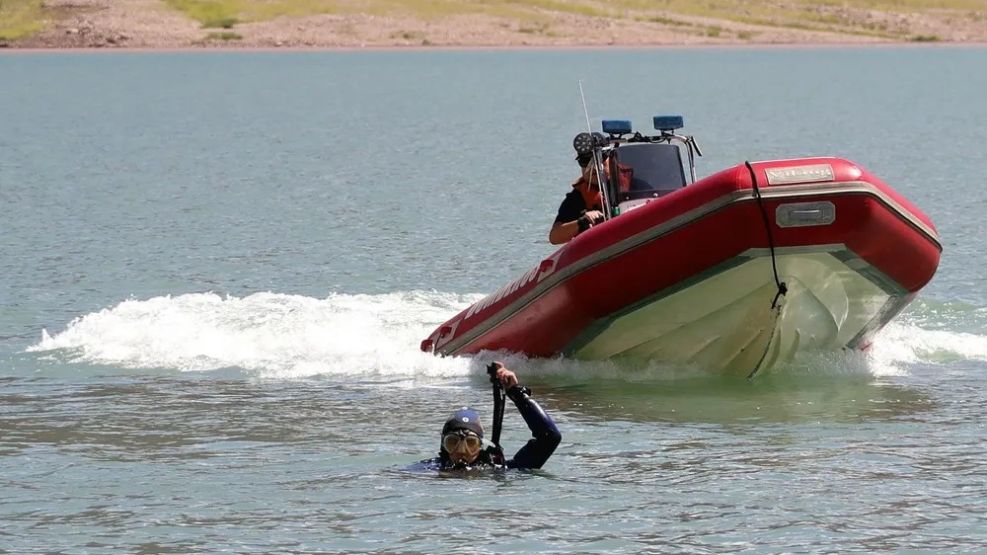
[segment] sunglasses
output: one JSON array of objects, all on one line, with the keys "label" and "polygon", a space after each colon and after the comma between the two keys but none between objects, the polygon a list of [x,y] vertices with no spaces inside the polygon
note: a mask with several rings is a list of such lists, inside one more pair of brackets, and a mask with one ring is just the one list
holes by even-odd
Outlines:
[{"label": "sunglasses", "polygon": [[482,444],[481,438],[474,434],[467,432],[451,432],[442,437],[442,444],[446,451],[451,453],[459,449],[461,445],[465,442],[466,450],[471,453],[479,450]]}]

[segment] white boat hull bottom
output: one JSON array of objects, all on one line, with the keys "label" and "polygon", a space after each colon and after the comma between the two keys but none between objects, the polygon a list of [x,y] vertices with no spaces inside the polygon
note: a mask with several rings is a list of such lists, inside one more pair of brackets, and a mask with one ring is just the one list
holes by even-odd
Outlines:
[{"label": "white boat hull bottom", "polygon": [[753,377],[793,358],[799,350],[837,350],[862,347],[870,332],[883,325],[910,301],[909,293],[841,245],[829,245],[820,247],[775,249],[779,279],[787,285],[787,292],[772,309],[777,292],[769,249],[752,249],[680,286],[674,287],[594,325],[565,350],[575,358],[592,360],[619,357],[664,361]]}]

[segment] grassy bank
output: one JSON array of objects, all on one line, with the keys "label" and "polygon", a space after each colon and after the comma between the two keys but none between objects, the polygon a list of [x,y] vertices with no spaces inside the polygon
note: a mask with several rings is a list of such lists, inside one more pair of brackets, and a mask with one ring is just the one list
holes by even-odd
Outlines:
[{"label": "grassy bank", "polygon": [[270,20],[282,16],[305,16],[336,12],[338,2],[327,0],[276,0],[272,1],[256,0],[165,0],[166,4],[184,13],[189,17],[200,22],[204,28],[230,28],[238,23]]},{"label": "grassy bank", "polygon": [[[343,16],[368,15],[400,20],[406,24],[397,38],[423,35],[424,24],[440,24],[446,17],[478,15],[494,17],[515,32],[548,38],[556,37],[559,28],[568,24],[571,39],[571,27],[596,21],[619,28],[621,22],[642,23],[687,34],[746,41],[772,35],[777,30],[797,30],[905,41],[955,40],[950,36],[951,22],[964,21],[987,27],[987,0],[160,0],[159,8],[169,9],[199,23],[203,28],[231,30],[250,23],[269,21],[282,17],[300,17],[328,14]],[[56,10],[45,7],[45,0],[0,0],[0,41],[15,41],[43,30],[48,22],[86,8],[64,3]],[[915,21],[937,21],[942,38],[934,31],[921,31]],[[965,40],[961,33],[953,33],[957,40]]]},{"label": "grassy bank", "polygon": [[0,0],[0,41],[11,41],[29,36],[43,29],[46,23],[46,14],[42,4],[42,0]]},{"label": "grassy bank", "polygon": [[456,15],[482,14],[535,23],[563,14],[622,20],[652,21],[672,25],[688,25],[693,18],[785,27],[855,33],[871,33],[893,36],[895,32],[877,18],[868,18],[864,12],[879,12],[887,14],[932,13],[939,15],[951,11],[958,17],[984,18],[987,10],[984,0],[785,0],[704,0],[513,0],[165,0],[168,4],[208,27],[228,27],[237,23],[268,20],[280,16],[303,16],[329,13],[344,15],[360,13],[383,16],[406,17],[427,20]]}]

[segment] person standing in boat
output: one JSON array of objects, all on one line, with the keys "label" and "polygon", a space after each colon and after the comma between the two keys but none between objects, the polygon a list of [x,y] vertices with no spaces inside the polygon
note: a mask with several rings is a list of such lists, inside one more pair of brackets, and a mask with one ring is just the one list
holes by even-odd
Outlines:
[{"label": "person standing in boat", "polygon": [[[533,436],[511,459],[506,460],[499,445],[485,439],[483,427],[475,410],[465,407],[454,412],[442,427],[440,437],[439,457],[422,461],[415,465],[411,470],[467,470],[478,468],[540,469],[554,452],[561,440],[561,434],[552,419],[530,396],[530,390],[519,385],[516,375],[499,362],[494,362],[488,368],[492,381],[498,384],[515,405],[527,424]],[[494,430],[494,441],[498,441],[499,430]],[[495,429],[499,426],[495,417]],[[503,404],[500,408],[502,418]]]},{"label": "person standing in boat", "polygon": [[599,173],[593,161],[592,153],[577,155],[576,160],[581,168],[581,175],[572,185],[572,190],[566,195],[559,208],[558,213],[549,233],[549,240],[551,244],[556,245],[566,243],[579,234],[604,220],[600,187]]}]

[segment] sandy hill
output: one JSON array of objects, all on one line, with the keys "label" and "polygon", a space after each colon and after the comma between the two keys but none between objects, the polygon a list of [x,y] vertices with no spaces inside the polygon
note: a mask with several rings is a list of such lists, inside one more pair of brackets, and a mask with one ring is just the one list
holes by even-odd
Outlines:
[{"label": "sandy hill", "polygon": [[505,46],[555,46],[745,44],[942,42],[958,43],[987,42],[987,0],[720,0],[710,3],[687,0],[117,0],[0,0],[0,45],[11,47],[103,47],[178,48],[219,46],[266,47]]}]

